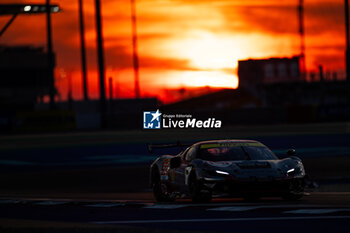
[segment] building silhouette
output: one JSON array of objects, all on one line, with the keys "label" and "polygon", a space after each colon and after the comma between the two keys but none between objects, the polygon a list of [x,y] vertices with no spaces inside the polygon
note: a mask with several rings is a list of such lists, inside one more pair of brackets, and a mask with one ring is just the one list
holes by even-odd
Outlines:
[{"label": "building silhouette", "polygon": [[15,111],[32,110],[37,102],[49,93],[50,86],[53,85],[54,80],[49,78],[47,62],[47,53],[41,48],[37,48],[26,46],[18,46],[14,47],[4,46],[0,46],[0,106],[3,111]]},{"label": "building silhouette", "polygon": [[260,84],[284,83],[285,82],[297,82],[303,80],[301,75],[300,68],[300,57],[296,56],[291,58],[280,58],[258,59],[240,60],[238,64],[239,86],[250,89]]}]

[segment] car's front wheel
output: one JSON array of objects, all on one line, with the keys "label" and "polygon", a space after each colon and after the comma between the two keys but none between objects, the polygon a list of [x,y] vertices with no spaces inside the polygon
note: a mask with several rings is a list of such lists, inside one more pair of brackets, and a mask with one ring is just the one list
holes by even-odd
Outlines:
[{"label": "car's front wheel", "polygon": [[191,197],[193,202],[200,203],[206,202],[210,202],[212,198],[212,192],[209,190],[204,188],[200,181],[199,181],[194,173],[193,172],[190,176],[189,183],[189,188]]},{"label": "car's front wheel", "polygon": [[304,195],[304,181],[300,179],[296,180],[294,180],[290,182],[289,187],[289,192],[284,194],[282,197],[284,200],[291,201],[295,201],[301,199]]}]

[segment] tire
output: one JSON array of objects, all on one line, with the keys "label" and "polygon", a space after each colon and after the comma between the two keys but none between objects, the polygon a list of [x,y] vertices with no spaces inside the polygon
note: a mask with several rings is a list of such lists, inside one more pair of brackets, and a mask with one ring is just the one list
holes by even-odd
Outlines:
[{"label": "tire", "polygon": [[192,202],[199,203],[207,203],[211,201],[212,197],[212,192],[209,190],[204,188],[200,181],[198,181],[196,176],[193,172],[190,176],[189,183],[190,197],[191,195]]},{"label": "tire", "polygon": [[304,187],[305,185],[303,180],[297,179],[299,180],[293,180],[289,185],[289,192],[283,195],[282,198],[287,201],[295,201],[301,199],[304,195]]},{"label": "tire", "polygon": [[153,169],[152,174],[152,186],[153,194],[157,202],[172,202],[176,199],[172,197],[171,196],[169,192],[168,194],[168,188],[166,183],[161,182],[160,177],[160,175],[157,169]]}]

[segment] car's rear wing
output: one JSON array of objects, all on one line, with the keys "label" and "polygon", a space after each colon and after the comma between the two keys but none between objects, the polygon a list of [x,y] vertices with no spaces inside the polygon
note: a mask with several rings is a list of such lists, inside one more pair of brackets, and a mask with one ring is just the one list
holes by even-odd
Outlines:
[{"label": "car's rear wing", "polygon": [[149,143],[147,144],[147,148],[149,153],[152,153],[154,149],[162,149],[169,148],[180,147],[182,150],[184,147],[188,147],[192,145],[192,144],[185,143],[181,143],[179,140],[177,143],[171,144],[153,144]]}]

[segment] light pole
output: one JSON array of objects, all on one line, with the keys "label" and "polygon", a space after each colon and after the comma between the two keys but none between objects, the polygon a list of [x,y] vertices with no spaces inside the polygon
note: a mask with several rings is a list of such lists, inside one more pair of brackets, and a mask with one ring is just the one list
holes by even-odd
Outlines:
[{"label": "light pole", "polygon": [[99,72],[100,95],[100,110],[102,117],[102,127],[104,127],[104,121],[103,119],[106,112],[106,104],[105,83],[105,74],[104,53],[103,42],[102,29],[101,8],[100,0],[95,0],[96,18],[97,43],[98,68]]},{"label": "light pole", "polygon": [[86,61],[85,41],[84,23],[83,6],[83,0],[79,0],[79,15],[80,29],[80,33],[81,51],[81,58],[82,72],[83,84],[83,88],[84,100],[87,101],[88,99],[88,93],[87,80]]},{"label": "light pole", "polygon": [[298,11],[299,26],[300,44],[300,50],[301,74],[302,79],[305,80],[306,78],[306,68],[305,49],[305,39],[304,20],[304,0],[299,0]]},{"label": "light pole", "polygon": [[136,15],[136,4],[135,0],[131,0],[131,8],[132,28],[132,34],[133,54],[133,58],[134,74],[135,98],[140,98],[140,94],[139,77],[139,63],[137,47],[137,34]]},{"label": "light pole", "polygon": [[47,26],[47,45],[48,65],[48,74],[50,82],[49,91],[50,110],[55,108],[55,101],[54,99],[55,95],[54,76],[54,58],[52,42],[52,38],[51,19],[51,13],[50,0],[46,0],[46,6]]},{"label": "light pole", "polygon": [[55,102],[54,98],[56,93],[54,79],[54,70],[55,62],[53,50],[52,39],[51,14],[52,13],[57,13],[60,11],[60,7],[57,5],[50,5],[50,0],[46,0],[46,4],[0,4],[0,16],[5,15],[12,15],[11,19],[10,19],[0,31],[0,36],[3,34],[15,19],[18,14],[28,15],[35,14],[46,14],[47,28],[46,34],[47,38],[47,61],[48,59],[47,70],[48,70],[47,75],[49,82],[49,97],[50,109],[55,109]]},{"label": "light pole", "polygon": [[[26,15],[39,14],[43,14],[47,12],[47,5],[46,3],[44,4],[0,4],[0,16],[5,15],[12,15],[11,19],[10,19],[0,31],[0,36],[2,36],[4,32],[5,32],[15,19],[16,18],[18,14]],[[53,13],[57,13],[61,10],[59,6],[54,4],[55,5],[50,5],[50,12]]]}]

